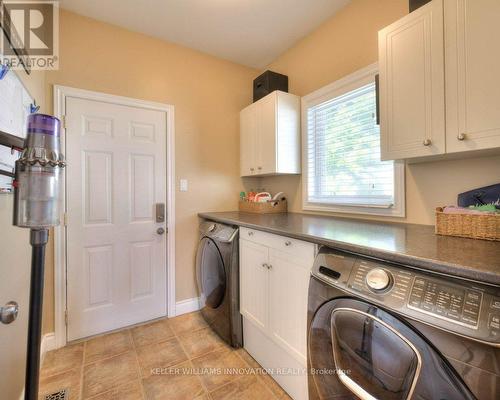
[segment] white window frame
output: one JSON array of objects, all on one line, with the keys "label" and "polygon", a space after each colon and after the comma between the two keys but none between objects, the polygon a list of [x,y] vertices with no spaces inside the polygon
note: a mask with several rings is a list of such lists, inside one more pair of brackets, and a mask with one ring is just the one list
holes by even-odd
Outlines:
[{"label": "white window frame", "polygon": [[305,96],[301,99],[302,129],[302,176],[303,180],[302,185],[302,201],[303,210],[308,211],[316,211],[357,214],[399,217],[405,217],[405,161],[394,161],[394,205],[391,207],[349,205],[327,204],[313,203],[308,201],[308,133],[307,129],[308,121],[308,109],[317,105],[333,99],[368,84],[373,83],[378,72],[378,63],[374,63]]}]

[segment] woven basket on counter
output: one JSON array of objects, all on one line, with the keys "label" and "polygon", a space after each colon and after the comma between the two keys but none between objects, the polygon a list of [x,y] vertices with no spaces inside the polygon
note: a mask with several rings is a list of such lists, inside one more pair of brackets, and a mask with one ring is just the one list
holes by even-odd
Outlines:
[{"label": "woven basket on counter", "polygon": [[259,202],[239,201],[239,210],[242,212],[255,213],[262,214],[287,213],[287,200],[278,200],[276,201],[263,202]]},{"label": "woven basket on counter", "polygon": [[500,214],[450,214],[444,213],[442,207],[438,207],[436,210],[436,224],[435,228],[436,234],[443,235],[490,240],[496,241],[500,241]]}]

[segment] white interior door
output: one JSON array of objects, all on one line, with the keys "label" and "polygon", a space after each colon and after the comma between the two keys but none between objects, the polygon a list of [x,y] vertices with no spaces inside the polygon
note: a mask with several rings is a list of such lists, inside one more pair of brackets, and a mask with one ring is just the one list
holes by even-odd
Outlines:
[{"label": "white interior door", "polygon": [[157,228],[165,228],[165,223],[156,223],[155,204],[166,202],[166,116],[165,112],[70,97],[66,101],[66,150],[68,165],[66,172],[67,214],[67,308],[68,314],[67,337],[69,341],[93,335],[166,315],[166,234],[157,234]]}]

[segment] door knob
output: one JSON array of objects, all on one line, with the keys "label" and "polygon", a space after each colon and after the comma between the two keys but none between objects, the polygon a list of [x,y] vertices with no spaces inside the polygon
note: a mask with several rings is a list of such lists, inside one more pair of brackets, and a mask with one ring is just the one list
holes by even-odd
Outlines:
[{"label": "door knob", "polygon": [[5,306],[1,307],[0,308],[0,321],[4,324],[9,324],[11,323],[17,318],[19,310],[19,304],[14,301],[9,301]]},{"label": "door knob", "polygon": [[157,234],[161,235],[165,233],[165,229],[163,227],[159,227],[156,232],[157,232]]}]

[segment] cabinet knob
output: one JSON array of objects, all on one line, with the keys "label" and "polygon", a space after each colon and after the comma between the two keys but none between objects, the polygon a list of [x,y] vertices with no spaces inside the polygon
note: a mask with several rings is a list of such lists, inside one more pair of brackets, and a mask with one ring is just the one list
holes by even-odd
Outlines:
[{"label": "cabinet knob", "polygon": [[248,234],[248,236],[253,236],[254,234],[254,232],[253,231],[249,231]]},{"label": "cabinet knob", "polygon": [[257,168],[260,170],[262,170],[262,167],[260,166]]},{"label": "cabinet knob", "polygon": [[270,269],[268,270],[272,269],[272,265],[271,264],[267,264],[267,269]]},{"label": "cabinet knob", "polygon": [[288,247],[292,245],[292,242],[290,241],[286,241],[285,243],[285,247],[286,246]]},{"label": "cabinet knob", "polygon": [[423,141],[423,145],[426,146],[430,146],[432,143],[431,139],[426,139]]},{"label": "cabinet knob", "polygon": [[262,263],[262,267],[270,269],[269,268],[269,267],[267,263]]},{"label": "cabinet knob", "polygon": [[457,137],[458,140],[461,141],[465,140],[466,138],[466,134],[464,133],[460,133]]},{"label": "cabinet knob", "polygon": [[252,171],[253,173],[254,169],[253,167],[249,169],[251,170],[249,171]]}]

